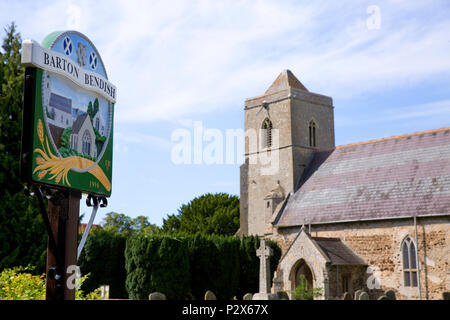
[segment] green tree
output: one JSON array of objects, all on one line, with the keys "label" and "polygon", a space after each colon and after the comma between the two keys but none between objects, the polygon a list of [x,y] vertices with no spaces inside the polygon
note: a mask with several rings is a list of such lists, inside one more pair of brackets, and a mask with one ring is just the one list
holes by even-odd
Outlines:
[{"label": "green tree", "polygon": [[106,216],[103,220],[103,224],[102,225],[105,230],[111,230],[116,232],[121,233],[127,234],[132,232],[132,218],[122,213],[110,212],[105,214],[107,215]]},{"label": "green tree", "polygon": [[124,214],[120,213],[112,212],[108,212],[106,216],[103,221],[103,228],[106,230],[114,231],[118,233],[121,233],[126,236],[135,233],[155,233],[160,231],[157,226],[149,222],[148,217],[144,216],[138,216],[134,219]]},{"label": "green tree", "polygon": [[98,98],[95,98],[94,103],[93,103],[90,101],[88,105],[87,112],[90,118],[91,122],[93,122],[93,119],[99,110],[99,103]]},{"label": "green tree", "polygon": [[95,98],[93,106],[93,114],[92,118],[96,115],[99,110],[99,102],[98,98]]},{"label": "green tree", "polygon": [[183,204],[178,211],[178,215],[168,215],[167,219],[163,219],[162,231],[167,233],[174,232],[179,232],[191,234],[198,233],[208,235],[234,235],[239,227],[239,197],[223,193],[212,194],[208,193],[192,200],[187,204]]},{"label": "green tree", "polygon": [[88,105],[87,112],[90,117],[92,123],[93,115],[93,106],[91,100]]},{"label": "green tree", "polygon": [[64,129],[62,134],[61,137],[61,146],[65,148],[70,149],[70,136],[72,132],[72,127],[68,127]]},{"label": "green tree", "polygon": [[40,215],[36,199],[26,196],[23,191],[24,185],[20,182],[19,173],[20,149],[23,97],[24,69],[21,65],[21,37],[17,30],[16,25],[13,23],[5,28],[6,36],[3,41],[0,53],[0,204],[0,269],[22,265],[26,266],[30,264],[37,266],[36,272],[43,272],[45,268],[46,241],[47,237],[44,224]]}]

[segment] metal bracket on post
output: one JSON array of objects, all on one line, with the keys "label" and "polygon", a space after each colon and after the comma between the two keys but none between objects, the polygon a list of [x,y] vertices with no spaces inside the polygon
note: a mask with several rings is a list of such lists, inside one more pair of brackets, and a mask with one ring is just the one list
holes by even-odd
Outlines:
[{"label": "metal bracket on post", "polygon": [[44,222],[48,236],[49,245],[47,246],[52,253],[55,258],[56,266],[49,267],[48,271],[50,278],[56,281],[57,296],[60,298],[63,296],[63,292],[64,288],[62,281],[64,280],[64,257],[60,253],[60,248],[57,243],[54,234],[47,212],[45,206],[43,198],[45,192],[45,196],[47,200],[52,200],[53,202],[60,203],[61,199],[64,195],[59,191],[53,191],[37,185],[27,185],[24,189],[25,194],[31,197],[36,196],[37,200],[38,200],[40,212]]},{"label": "metal bracket on post", "polygon": [[107,205],[107,201],[105,197],[97,197],[89,194],[86,200],[86,205],[89,207],[93,206],[93,209],[88,223],[84,232],[81,240],[77,250],[77,260],[78,260],[80,256],[92,226],[99,206],[102,207],[106,207]]},{"label": "metal bracket on post", "polygon": [[[32,186],[29,185],[25,186],[24,191],[26,195],[31,197],[36,196],[37,200],[38,200],[40,212],[44,222],[49,238],[49,247],[55,255],[56,259],[58,258],[56,254],[57,245],[54,237],[53,230],[52,230],[43,199],[43,193],[40,187],[38,186]],[[47,194],[46,198],[49,199],[49,197]],[[33,188],[34,192],[30,190]]]}]

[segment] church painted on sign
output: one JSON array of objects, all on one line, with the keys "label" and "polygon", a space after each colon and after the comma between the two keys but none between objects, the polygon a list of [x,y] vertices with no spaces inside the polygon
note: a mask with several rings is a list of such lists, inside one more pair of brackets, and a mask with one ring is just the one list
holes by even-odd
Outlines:
[{"label": "church painted on sign", "polygon": [[[272,281],[272,292],[289,292],[297,287],[301,274],[307,280],[307,287],[320,289],[322,299],[341,299],[346,292],[352,296],[359,290],[366,291],[371,299],[378,299],[387,290],[393,290],[398,299],[442,299],[443,293],[450,290],[450,127],[339,146],[335,146],[334,109],[332,97],[311,92],[288,70],[284,70],[264,94],[245,101],[245,130],[260,130],[264,133],[258,136],[257,150],[252,150],[248,138],[245,143],[245,160],[240,173],[240,228],[237,235],[255,234],[276,241],[282,249],[282,256]],[[251,158],[262,154],[277,154],[279,163],[276,171],[266,175],[262,170],[266,165]]]},{"label": "church painted on sign", "polygon": [[[106,137],[106,127],[104,117],[100,109],[98,99],[91,97],[95,101],[90,101],[88,106],[80,106],[76,107],[73,105],[74,93],[66,96],[54,92],[51,82],[58,83],[58,92],[64,92],[64,85],[60,83],[61,81],[47,74],[44,78],[43,83],[43,106],[45,109],[46,118],[53,140],[59,150],[65,143],[61,140],[65,129],[70,129],[69,147],[80,154],[92,157],[97,157],[98,153],[96,142],[97,136],[96,131],[102,137]],[[96,109],[92,105],[97,105]]]}]

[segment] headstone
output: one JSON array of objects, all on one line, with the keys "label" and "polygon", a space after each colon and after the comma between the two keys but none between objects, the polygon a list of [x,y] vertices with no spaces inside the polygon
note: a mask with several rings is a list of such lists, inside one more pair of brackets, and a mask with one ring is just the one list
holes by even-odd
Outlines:
[{"label": "headstone", "polygon": [[395,291],[393,290],[386,290],[384,295],[387,297],[388,297],[389,300],[396,300],[396,298]]},{"label": "headstone", "polygon": [[253,295],[250,293],[248,293],[243,296],[243,300],[251,300],[253,299]]},{"label": "headstone", "polygon": [[109,299],[109,285],[103,285],[99,287],[100,291],[100,294],[102,298],[102,299],[106,300],[104,299]]},{"label": "headstone", "polygon": [[381,296],[376,300],[389,300],[387,296],[383,295]]},{"label": "headstone", "polygon": [[364,291],[360,289],[358,291],[357,289],[354,296],[354,300],[359,300],[359,295]]},{"label": "headstone", "polygon": [[187,295],[186,299],[189,300],[196,300],[194,296],[190,291]]},{"label": "headstone", "polygon": [[364,292],[361,292],[359,296],[359,300],[369,300],[369,296],[368,293],[363,291]]},{"label": "headstone", "polygon": [[260,260],[260,269],[259,288],[259,292],[253,296],[253,300],[277,300],[279,296],[270,293],[270,265],[269,258],[273,253],[271,248],[267,246],[265,240],[261,239],[259,248],[256,253]]},{"label": "headstone", "polygon": [[208,290],[209,291],[206,291],[204,298],[204,300],[217,300],[216,296],[212,291]]},{"label": "headstone", "polygon": [[351,294],[347,292],[345,292],[342,299],[345,300],[353,300]]},{"label": "headstone", "polygon": [[283,291],[279,291],[278,293],[277,291],[278,299],[281,300],[289,300],[289,294],[288,296],[287,292]]},{"label": "headstone", "polygon": [[149,295],[149,300],[167,300],[166,296],[162,293],[158,292],[154,292]]}]

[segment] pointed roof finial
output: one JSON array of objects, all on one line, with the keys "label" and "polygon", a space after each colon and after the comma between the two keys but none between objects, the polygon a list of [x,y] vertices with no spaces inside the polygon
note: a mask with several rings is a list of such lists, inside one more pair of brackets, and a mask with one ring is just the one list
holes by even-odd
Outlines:
[{"label": "pointed roof finial", "polygon": [[283,90],[290,88],[294,88],[302,90],[308,91],[304,85],[300,82],[290,70],[286,69],[287,70],[283,70],[280,74],[265,93],[265,94],[270,93],[271,93]]},{"label": "pointed roof finial", "polygon": [[306,232],[306,229],[305,224],[302,224],[301,231]]}]

